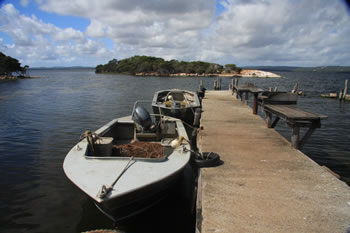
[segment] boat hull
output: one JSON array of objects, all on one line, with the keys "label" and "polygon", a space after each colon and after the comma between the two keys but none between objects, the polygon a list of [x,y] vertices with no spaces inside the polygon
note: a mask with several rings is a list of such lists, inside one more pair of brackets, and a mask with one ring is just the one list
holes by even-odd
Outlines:
[{"label": "boat hull", "polygon": [[[152,105],[153,113],[158,114],[169,116],[180,119],[185,122],[193,126],[195,122],[196,113],[197,109],[201,109],[200,101],[196,93],[184,90],[170,89],[172,90],[164,90],[156,92],[153,98]],[[169,93],[181,93],[185,96],[191,96],[191,101],[187,100],[184,96],[184,99],[179,101],[171,106],[166,104]],[[181,101],[185,106],[179,104]]]},{"label": "boat hull", "polygon": [[[164,155],[161,159],[157,158],[119,157],[114,153],[102,156],[92,155],[88,148],[88,140],[84,139],[71,149],[64,160],[63,167],[66,176],[79,188],[91,198],[102,212],[113,221],[118,222],[135,215],[155,205],[164,199],[171,193],[190,159],[191,152],[185,127],[179,119],[168,117],[163,117],[162,122],[164,128],[158,127],[161,138],[155,137],[159,140],[151,143],[160,143],[163,147],[163,151]],[[129,117],[114,119],[96,131],[98,136],[109,142],[107,139],[113,139],[112,144],[115,145],[121,145],[128,144],[135,139],[148,141],[152,134],[137,133],[133,120]],[[187,140],[181,141],[178,147],[174,148],[170,146],[171,141],[181,136]],[[101,195],[102,187],[111,184],[112,187],[106,195]],[[108,143],[100,145],[108,149],[111,145]]]},{"label": "boat hull", "polygon": [[180,119],[185,122],[191,125],[195,124],[194,123],[195,114],[194,114],[197,108],[201,108],[200,107],[194,108],[172,108],[164,107],[156,105],[157,106],[152,106],[154,114],[159,114],[169,116]]},{"label": "boat hull", "polygon": [[119,222],[130,218],[150,209],[160,203],[165,199],[170,196],[171,193],[174,192],[180,179],[180,175],[183,171],[181,170],[171,176],[164,179],[153,184],[131,192],[117,198],[111,199],[100,203],[96,202],[95,203],[99,210],[114,222]]}]

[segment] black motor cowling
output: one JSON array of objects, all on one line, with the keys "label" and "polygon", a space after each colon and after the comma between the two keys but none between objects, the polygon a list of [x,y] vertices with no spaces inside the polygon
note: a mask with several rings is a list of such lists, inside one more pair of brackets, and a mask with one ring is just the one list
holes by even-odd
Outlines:
[{"label": "black motor cowling", "polygon": [[136,107],[135,111],[132,117],[132,118],[135,122],[141,126],[142,126],[143,130],[148,130],[152,125],[152,121],[151,117],[149,113],[144,107],[140,106]]}]

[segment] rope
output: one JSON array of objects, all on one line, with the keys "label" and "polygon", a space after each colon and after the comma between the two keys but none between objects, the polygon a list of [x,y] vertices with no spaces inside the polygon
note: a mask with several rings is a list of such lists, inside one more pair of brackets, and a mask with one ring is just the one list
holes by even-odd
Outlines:
[{"label": "rope", "polygon": [[185,94],[184,95],[185,100],[190,107],[190,108],[192,111],[193,115],[195,115],[195,113],[194,109],[193,109],[191,104],[189,102]]},{"label": "rope", "polygon": [[197,129],[197,127],[193,127],[193,126],[184,121],[181,122],[186,125],[192,129],[195,130]]},{"label": "rope", "polygon": [[86,138],[89,146],[90,147],[92,152],[94,153],[95,151],[95,143],[100,137],[94,132],[87,130],[80,136],[80,141],[81,141]]},{"label": "rope", "polygon": [[113,146],[114,148],[119,149],[120,156],[123,157],[129,157],[154,158],[159,158],[163,157],[163,148],[161,144],[160,143],[150,142],[144,142],[136,141],[131,143],[117,146]]},{"label": "rope", "polygon": [[101,189],[98,194],[97,197],[101,198],[102,199],[106,197],[109,193],[109,192],[113,190],[113,187],[124,173],[131,165],[130,164],[134,157],[130,157],[129,161],[128,162],[124,168],[120,173],[118,176],[111,185],[102,185]]}]

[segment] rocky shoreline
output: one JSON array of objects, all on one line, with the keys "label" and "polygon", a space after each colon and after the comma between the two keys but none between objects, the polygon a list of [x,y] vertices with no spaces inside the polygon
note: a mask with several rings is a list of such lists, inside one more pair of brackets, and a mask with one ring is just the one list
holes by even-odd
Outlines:
[{"label": "rocky shoreline", "polygon": [[14,76],[0,75],[0,80],[13,80],[24,79],[28,79],[39,78],[39,77],[23,76]]},{"label": "rocky shoreline", "polygon": [[134,74],[137,76],[160,76],[181,77],[230,77],[241,78],[239,77],[248,78],[280,78],[281,76],[274,73],[265,71],[257,70],[243,70],[239,73],[218,73],[220,74],[212,73],[207,74],[189,73],[178,73],[165,75],[157,72],[141,72]]}]

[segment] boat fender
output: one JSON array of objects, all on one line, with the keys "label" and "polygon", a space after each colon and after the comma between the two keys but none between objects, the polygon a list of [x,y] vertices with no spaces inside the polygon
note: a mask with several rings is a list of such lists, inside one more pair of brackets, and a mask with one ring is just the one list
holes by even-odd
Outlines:
[{"label": "boat fender", "polygon": [[172,148],[178,148],[182,143],[184,139],[184,137],[180,136],[179,137],[173,140],[172,140],[170,144]]},{"label": "boat fender", "polygon": [[152,120],[150,115],[148,111],[143,107],[142,106],[138,106],[135,110],[135,111],[132,118],[136,123],[142,126],[142,128],[146,130],[150,128],[152,124]]},{"label": "boat fender", "polygon": [[220,164],[220,157],[217,153],[213,152],[204,152],[200,154],[196,156],[196,157],[194,160],[194,164],[199,168],[212,167],[216,166]]}]

